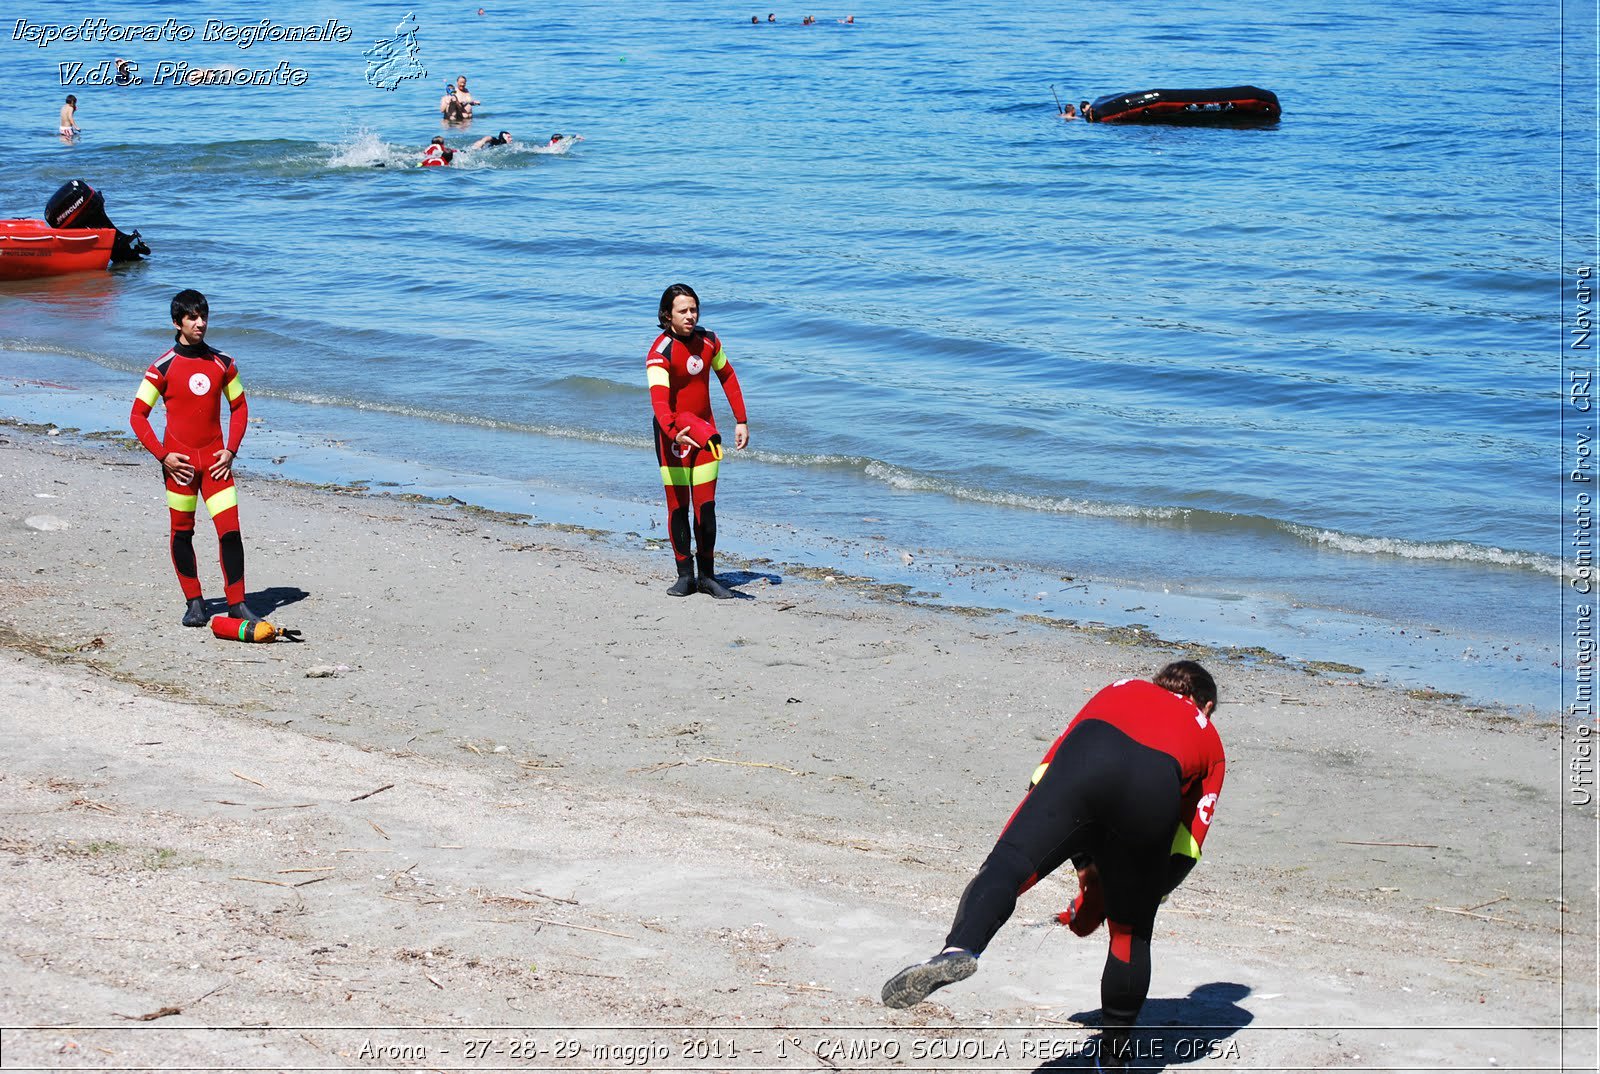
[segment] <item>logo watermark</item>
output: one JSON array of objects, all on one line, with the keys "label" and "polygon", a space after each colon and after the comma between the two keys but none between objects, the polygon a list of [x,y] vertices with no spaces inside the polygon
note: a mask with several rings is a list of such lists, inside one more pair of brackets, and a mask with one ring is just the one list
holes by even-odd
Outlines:
[{"label": "logo watermark", "polygon": [[[347,43],[354,37],[351,28],[335,17],[314,24],[281,24],[265,19],[243,24],[210,17],[197,26],[171,18],[155,23],[116,23],[103,18],[87,18],[75,23],[36,23],[26,19],[15,19],[10,39],[44,48],[54,44],[126,44],[177,43],[231,44],[244,51],[258,44]],[[149,80],[138,73],[139,64],[119,59],[90,65],[78,61],[57,64],[61,86],[144,85],[305,86],[310,72],[283,60],[270,67],[251,69],[231,64],[199,66],[181,60],[160,60]]]},{"label": "logo watermark", "polygon": [[408,12],[395,28],[395,36],[387,40],[381,39],[361,54],[368,59],[365,77],[367,82],[374,87],[391,91],[396,89],[402,81],[427,77],[427,71],[421,62],[417,38],[418,26],[414,13]]}]

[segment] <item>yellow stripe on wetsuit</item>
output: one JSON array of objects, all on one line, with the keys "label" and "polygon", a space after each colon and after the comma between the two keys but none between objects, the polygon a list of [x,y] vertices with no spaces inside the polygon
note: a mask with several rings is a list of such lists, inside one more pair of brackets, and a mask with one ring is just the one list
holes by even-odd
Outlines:
[{"label": "yellow stripe on wetsuit", "polygon": [[225,384],[225,392],[230,404],[243,395],[243,389],[238,377],[236,375]]},{"label": "yellow stripe on wetsuit", "polygon": [[136,394],[136,398],[147,406],[153,408],[160,399],[160,393],[154,384],[147,379],[143,379]]},{"label": "yellow stripe on wetsuit", "polygon": [[238,507],[238,496],[236,487],[231,486],[220,490],[208,497],[206,501],[207,511],[213,518],[224,511]]},{"label": "yellow stripe on wetsuit", "polygon": [[679,466],[660,466],[663,485],[672,486],[695,486],[707,483],[717,479],[719,467],[718,461],[714,460],[691,467]]},{"label": "yellow stripe on wetsuit", "polygon": [[1186,824],[1180,823],[1175,833],[1171,848],[1171,854],[1185,856],[1198,860],[1201,856],[1201,847]]}]

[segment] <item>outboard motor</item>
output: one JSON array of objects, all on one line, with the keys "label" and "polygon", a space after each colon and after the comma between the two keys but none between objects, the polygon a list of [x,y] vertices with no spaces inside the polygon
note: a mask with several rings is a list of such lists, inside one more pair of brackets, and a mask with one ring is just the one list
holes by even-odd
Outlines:
[{"label": "outboard motor", "polygon": [[63,185],[48,201],[45,211],[45,220],[52,227],[64,230],[87,229],[110,229],[116,233],[111,256],[112,263],[135,261],[150,253],[150,249],[142,240],[137,229],[130,234],[119,231],[106,215],[103,196],[82,180],[75,179]]}]

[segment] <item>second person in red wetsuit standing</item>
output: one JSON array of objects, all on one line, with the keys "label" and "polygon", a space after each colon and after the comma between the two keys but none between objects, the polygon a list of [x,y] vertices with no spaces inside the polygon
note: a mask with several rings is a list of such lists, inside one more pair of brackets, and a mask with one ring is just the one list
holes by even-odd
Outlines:
[{"label": "second person in red wetsuit standing", "polygon": [[658,322],[662,330],[647,354],[647,377],[654,416],[653,435],[668,507],[668,531],[677,569],[677,579],[668,594],[684,597],[698,591],[723,600],[735,596],[714,574],[716,484],[722,451],[710,408],[709,375],[716,373],[735,419],[734,447],[741,450],[750,442],[745,407],[738,380],[716,334],[699,326],[699,299],[692,287],[679,282],[667,288],[659,303]]}]

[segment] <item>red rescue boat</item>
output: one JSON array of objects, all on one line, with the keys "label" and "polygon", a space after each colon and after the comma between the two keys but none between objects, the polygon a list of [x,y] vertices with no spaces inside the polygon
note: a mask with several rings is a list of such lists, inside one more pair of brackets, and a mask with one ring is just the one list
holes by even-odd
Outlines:
[{"label": "red rescue boat", "polygon": [[130,234],[118,231],[105,214],[103,196],[81,180],[73,180],[59,189],[46,206],[45,219],[20,219],[0,220],[0,279],[24,279],[103,269],[113,262],[134,261],[151,252],[136,230]]},{"label": "red rescue boat", "polygon": [[53,228],[43,220],[0,220],[0,279],[20,279],[63,274],[72,272],[105,269],[109,264],[116,234],[115,229],[68,230]]}]

